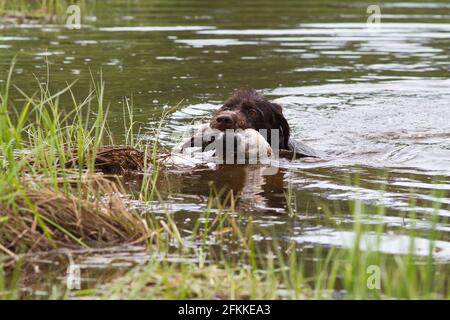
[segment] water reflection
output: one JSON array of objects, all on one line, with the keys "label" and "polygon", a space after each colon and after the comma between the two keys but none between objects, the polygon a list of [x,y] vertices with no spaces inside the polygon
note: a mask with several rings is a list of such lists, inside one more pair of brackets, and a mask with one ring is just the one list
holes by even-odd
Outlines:
[{"label": "water reflection", "polygon": [[283,194],[284,184],[284,172],[279,170],[274,174],[267,175],[264,171],[267,169],[264,165],[221,165],[215,170],[205,170],[191,174],[183,175],[180,182],[181,187],[180,192],[183,193],[193,193],[204,195],[209,195],[211,183],[222,196],[222,198],[226,197],[229,192],[232,192],[236,198],[236,208],[238,211],[251,212],[267,212],[273,211],[281,213],[285,213],[285,199]]}]

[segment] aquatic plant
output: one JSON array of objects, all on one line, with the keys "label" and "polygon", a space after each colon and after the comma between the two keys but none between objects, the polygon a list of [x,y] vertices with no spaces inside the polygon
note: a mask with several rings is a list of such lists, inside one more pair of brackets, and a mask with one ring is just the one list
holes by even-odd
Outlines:
[{"label": "aquatic plant", "polygon": [[[302,245],[293,241],[287,247],[273,239],[267,242],[255,243],[254,236],[263,234],[271,239],[271,235],[253,225],[251,217],[245,227],[239,221],[232,208],[233,197],[231,193],[214,214],[210,208],[206,209],[199,219],[197,226],[188,237],[181,236],[187,233],[172,224],[170,234],[180,236],[178,258],[175,262],[163,257],[151,259],[146,264],[133,268],[124,276],[102,287],[108,292],[102,297],[118,299],[330,299],[449,299],[448,265],[439,262],[434,258],[435,249],[431,243],[428,256],[422,257],[416,256],[413,244],[408,253],[395,255],[382,252],[379,248],[382,232],[378,232],[373,246],[365,248],[360,246],[365,234],[372,232],[371,228],[361,224],[358,217],[364,209],[359,202],[355,202],[352,212],[355,222],[353,228],[355,239],[349,248],[332,245],[325,249],[318,247],[314,249],[313,255],[302,253]],[[229,253],[219,250],[230,241],[238,244],[235,249],[239,252],[234,258],[230,258]],[[213,190],[208,201],[212,203],[220,202]],[[159,247],[159,252],[165,252],[169,257],[168,244]],[[197,248],[186,247],[182,244],[197,242]],[[410,234],[411,245],[415,242],[415,236]],[[383,214],[383,207],[379,206],[379,214]],[[381,226],[377,224],[374,228],[380,230]],[[218,244],[211,246],[212,241]]]}]

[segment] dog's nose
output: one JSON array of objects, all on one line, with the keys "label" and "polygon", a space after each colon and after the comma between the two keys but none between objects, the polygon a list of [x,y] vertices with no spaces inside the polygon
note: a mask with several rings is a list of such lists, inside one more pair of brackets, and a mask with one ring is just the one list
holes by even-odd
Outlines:
[{"label": "dog's nose", "polygon": [[221,115],[216,118],[217,123],[223,125],[227,125],[232,124],[233,120],[231,116],[229,115]]}]

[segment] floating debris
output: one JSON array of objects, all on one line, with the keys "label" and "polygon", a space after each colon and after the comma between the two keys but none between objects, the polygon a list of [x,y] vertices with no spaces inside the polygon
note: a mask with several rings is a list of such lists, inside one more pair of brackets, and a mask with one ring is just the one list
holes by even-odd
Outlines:
[{"label": "floating debris", "polygon": [[[123,174],[132,171],[143,171],[146,166],[145,153],[130,146],[106,146],[99,148],[95,155],[94,166],[94,170],[108,174]],[[65,168],[73,168],[78,167],[79,159],[77,150],[72,151],[73,157],[64,164]],[[85,159],[83,163],[83,168],[87,169],[86,159],[91,158],[84,155],[82,159]]]}]

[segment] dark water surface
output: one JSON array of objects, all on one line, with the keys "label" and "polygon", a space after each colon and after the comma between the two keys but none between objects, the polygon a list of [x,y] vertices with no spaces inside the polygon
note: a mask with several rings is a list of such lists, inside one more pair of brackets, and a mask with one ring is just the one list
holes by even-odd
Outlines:
[{"label": "dark water surface", "polygon": [[[307,248],[326,247],[330,245],[346,246],[353,237],[351,206],[359,198],[364,202],[363,224],[384,224],[387,232],[381,236],[381,252],[397,254],[408,252],[410,228],[417,229],[416,255],[428,255],[430,216],[435,213],[439,216],[436,227],[440,235],[436,245],[436,263],[449,264],[450,260],[450,22],[450,2],[381,1],[382,22],[379,28],[368,28],[365,1],[162,1],[98,1],[92,11],[84,15],[82,30],[67,30],[61,25],[1,25],[0,30],[0,75],[4,79],[12,57],[19,52],[14,83],[26,90],[35,88],[33,74],[44,80],[47,59],[52,73],[52,87],[62,88],[68,80],[80,79],[75,90],[78,95],[86,94],[89,88],[90,70],[97,74],[101,67],[106,84],[106,100],[111,103],[111,128],[119,139],[122,133],[122,105],[124,96],[133,96],[136,120],[140,122],[142,139],[153,139],[152,132],[165,108],[180,105],[170,116],[160,135],[167,147],[174,144],[173,134],[181,134],[194,121],[207,118],[236,87],[248,86],[258,89],[282,105],[295,137],[315,148],[322,155],[319,160],[282,161],[276,175],[263,176],[258,166],[229,166],[217,169],[169,173],[159,186],[167,203],[153,214],[164,213],[167,207],[181,227],[189,229],[196,217],[205,209],[210,180],[220,189],[232,190],[240,200],[237,205],[245,220],[250,215],[263,232],[257,239],[263,241],[269,234],[280,241],[295,241]],[[293,191],[289,201],[296,209],[296,220],[288,214],[288,188]],[[386,208],[385,217],[374,217],[380,205]],[[332,216],[324,214],[325,207],[331,208]],[[106,253],[99,261],[111,262]],[[408,217],[413,210],[416,218]]]}]

